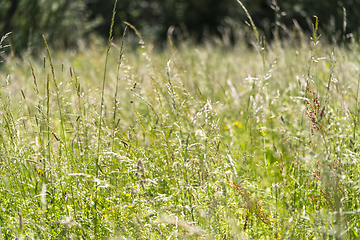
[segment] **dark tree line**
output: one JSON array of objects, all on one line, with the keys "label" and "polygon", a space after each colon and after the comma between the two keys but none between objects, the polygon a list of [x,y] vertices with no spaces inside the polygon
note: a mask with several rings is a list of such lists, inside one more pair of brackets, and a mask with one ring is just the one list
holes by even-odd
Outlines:
[{"label": "dark tree line", "polygon": [[[79,38],[86,38],[88,34],[95,33],[107,39],[110,23],[114,0],[60,0],[53,1],[43,0],[0,0],[0,34],[12,32],[9,38],[13,51],[18,52],[28,49],[35,51],[39,47],[43,47],[41,34],[45,35],[51,45],[55,47],[74,47]],[[174,26],[190,36],[200,41],[205,37],[220,34],[219,27],[227,25],[226,19],[233,19],[239,22],[243,22],[247,20],[245,13],[236,0],[119,0],[117,4],[116,26],[114,30],[115,36],[121,36],[124,21],[131,23],[138,28],[145,37],[158,42],[166,40],[166,33],[170,25]],[[263,31],[267,39],[271,39],[276,20],[284,26],[292,28],[294,18],[304,30],[310,29],[309,20],[313,20],[313,15],[318,16],[320,21],[320,29],[325,36],[336,36],[340,39],[348,33],[358,34],[360,23],[360,0],[276,0],[248,0],[242,0],[243,4],[247,7],[256,25]],[[346,29],[343,33],[344,19],[344,8],[346,12]]]}]

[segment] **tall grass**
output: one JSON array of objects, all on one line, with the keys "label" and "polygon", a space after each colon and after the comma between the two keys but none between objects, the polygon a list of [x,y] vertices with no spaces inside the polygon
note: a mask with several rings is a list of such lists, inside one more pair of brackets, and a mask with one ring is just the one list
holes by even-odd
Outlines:
[{"label": "tall grass", "polygon": [[232,49],[220,41],[208,42],[197,46],[187,42],[158,51],[142,41],[135,47],[130,33],[114,44],[110,36],[107,48],[96,43],[78,52],[52,51],[46,46],[45,61],[38,59],[25,60],[8,58],[2,65],[1,79],[0,182],[0,238],[7,239],[71,238],[78,239],[184,239],[359,239],[359,144],[358,131],[359,47],[356,43],[346,46],[335,46],[325,42],[318,36],[315,21],[314,36],[310,39],[298,29],[281,42],[269,43],[260,51],[249,48],[240,38]]}]

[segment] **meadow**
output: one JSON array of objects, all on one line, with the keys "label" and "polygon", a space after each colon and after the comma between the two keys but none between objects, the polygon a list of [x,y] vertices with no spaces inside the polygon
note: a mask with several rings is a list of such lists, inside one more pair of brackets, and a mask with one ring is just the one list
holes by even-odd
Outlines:
[{"label": "meadow", "polygon": [[327,41],[319,36],[314,18],[314,28],[311,37],[295,26],[286,38],[266,43],[245,31],[243,26],[236,31],[236,43],[231,45],[226,36],[196,44],[187,39],[174,46],[170,38],[167,48],[159,49],[141,39],[141,35],[129,25],[123,38],[113,42],[110,35],[108,45],[95,41],[89,46],[79,43],[79,50],[53,50],[44,43],[42,55],[17,57],[8,52],[1,64],[0,117],[0,239],[359,239],[360,230],[359,183],[359,113],[360,47],[357,41],[345,45]]}]

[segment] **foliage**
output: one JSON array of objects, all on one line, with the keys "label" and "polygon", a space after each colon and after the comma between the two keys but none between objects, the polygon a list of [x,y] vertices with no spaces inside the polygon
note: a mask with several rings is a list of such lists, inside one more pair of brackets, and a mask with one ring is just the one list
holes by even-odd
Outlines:
[{"label": "foliage", "polygon": [[[126,1],[119,1],[117,8],[117,18],[116,22],[120,23],[126,21],[134,25],[150,40],[162,40],[167,39],[167,31],[170,26],[174,26],[180,29],[174,34],[184,34],[193,38],[201,39],[204,35],[208,36],[218,32],[217,28],[225,23],[224,21],[227,16],[234,17],[234,13],[240,13],[241,8],[231,14],[231,9],[237,7],[236,1],[227,0],[223,1],[209,0],[205,1],[201,0],[196,1],[192,0],[183,0],[179,1],[169,0],[133,1],[124,0]],[[111,9],[113,0],[103,1],[91,0],[88,7],[92,10],[94,16],[102,15],[104,22],[99,28],[103,36],[107,34],[107,29],[110,24],[110,20],[107,16]]]},{"label": "foliage", "polygon": [[[0,2],[0,33],[14,32],[11,36],[12,52],[20,53],[25,49],[36,52],[43,47],[41,34],[45,34],[50,45],[58,48],[76,46],[79,39],[88,39],[90,33],[96,33],[104,38],[108,38],[108,32],[114,0],[91,0],[85,1],[77,0],[73,1],[67,0],[52,1],[38,0],[15,0]],[[114,37],[120,37],[122,33],[123,22],[129,22],[140,30],[147,41],[152,41],[159,44],[167,41],[168,31],[175,27],[173,33],[174,39],[192,38],[201,41],[216,36],[230,35],[233,41],[236,34],[231,21],[242,22],[247,21],[247,16],[235,0],[153,0],[149,1],[139,0],[122,0],[117,3],[116,26],[114,30]],[[282,1],[242,0],[243,4],[248,8],[250,14],[253,18],[256,26],[261,30],[268,40],[272,39],[274,33],[286,38],[292,31],[295,19],[302,29],[311,31],[311,20],[314,14],[320,18],[320,32],[333,40],[344,40],[347,34],[352,33],[358,37],[358,21],[360,14],[356,6],[360,6],[360,0],[315,1],[311,0],[286,0]],[[346,11],[346,30],[344,26],[344,12],[343,7]]]},{"label": "foliage", "polygon": [[[360,6],[360,0],[346,0],[326,1],[298,0],[287,0],[283,1],[272,1],[279,4],[273,8],[278,15],[278,21],[288,27],[288,28],[292,26],[294,19],[298,22],[302,29],[309,29],[309,32],[313,30],[311,26],[311,20],[315,14],[320,20],[319,26],[320,32],[330,39],[340,41],[347,37],[346,35],[350,33],[359,36],[359,29],[358,20],[360,17],[360,13],[357,7],[353,6]],[[266,17],[259,16],[260,19],[266,19]],[[267,21],[272,24],[271,18]]]},{"label": "foliage", "polygon": [[[161,39],[166,40],[167,33],[169,26],[175,26],[178,30],[173,34],[184,35],[189,35],[195,38],[202,39],[206,38],[213,34],[223,34],[222,28],[231,27],[227,19],[232,19],[241,22],[247,20],[245,14],[235,1],[231,0],[217,1],[205,1],[183,0],[179,1],[171,0],[133,1],[126,0],[119,2],[117,9],[117,22],[127,21],[139,28],[144,35],[153,40]],[[337,40],[341,40],[346,34],[351,33],[358,34],[358,20],[360,17],[360,13],[355,6],[360,6],[360,0],[315,1],[311,0],[287,0],[283,1],[269,0],[265,1],[259,0],[242,0],[243,3],[247,8],[255,23],[265,34],[268,39],[272,39],[275,28],[280,28],[279,33],[286,38],[294,25],[293,21],[296,20],[301,28],[305,30],[312,31],[311,26],[311,19],[314,15],[319,16],[322,33]],[[111,24],[108,15],[112,8],[112,0],[103,1],[91,0],[89,6],[92,11],[92,17],[97,17],[102,16],[104,23],[97,28],[102,34],[106,36],[108,26]],[[346,29],[344,29],[344,7],[346,11]],[[121,34],[119,31],[117,35]]]},{"label": "foliage", "polygon": [[75,46],[78,40],[84,37],[96,24],[98,20],[88,21],[89,12],[84,1],[78,0],[73,1],[67,0],[52,1],[40,0],[15,0],[11,1],[2,1],[0,4],[0,32],[13,32],[9,35],[12,51],[18,53],[25,49],[29,52],[35,51],[36,53],[39,48],[43,49],[42,34],[45,34],[51,45],[59,48]]}]

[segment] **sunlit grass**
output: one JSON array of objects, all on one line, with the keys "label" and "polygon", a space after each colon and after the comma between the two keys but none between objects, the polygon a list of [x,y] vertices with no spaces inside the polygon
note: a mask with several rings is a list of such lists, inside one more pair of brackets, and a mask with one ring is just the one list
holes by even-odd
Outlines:
[{"label": "sunlit grass", "polygon": [[[77,52],[50,50],[55,75],[53,79],[48,54],[44,51],[45,58],[26,59],[10,58],[2,63],[1,79],[0,182],[0,239],[79,238],[182,239],[321,239],[357,239],[359,230],[358,102],[359,76],[359,46],[354,43],[344,47],[323,43],[321,39],[311,39],[298,32],[296,37],[266,45],[264,56],[241,41],[231,48],[219,42],[196,45],[185,42],[157,51],[152,44],[131,45],[126,37],[121,65],[118,61],[122,42],[115,42],[109,51],[106,75],[103,77],[106,47],[95,43]],[[114,119],[114,107],[117,76],[119,76],[116,115]],[[102,84],[105,77],[105,81],[102,108]]]}]

